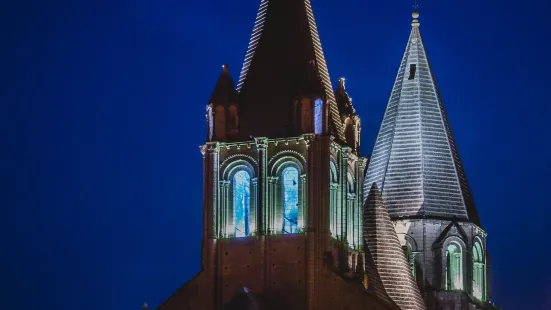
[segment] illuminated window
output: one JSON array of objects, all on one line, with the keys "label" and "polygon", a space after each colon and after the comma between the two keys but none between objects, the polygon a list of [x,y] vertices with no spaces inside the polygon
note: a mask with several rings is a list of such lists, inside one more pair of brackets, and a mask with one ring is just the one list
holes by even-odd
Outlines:
[{"label": "illuminated window", "polygon": [[315,134],[321,135],[323,130],[322,124],[323,114],[323,102],[320,98],[315,101],[314,114],[314,126]]},{"label": "illuminated window", "polygon": [[485,270],[484,257],[481,243],[477,239],[473,247],[473,280],[472,278],[473,286],[473,296],[478,299],[482,301],[484,297],[485,285],[484,286],[485,280],[484,278],[485,274]]},{"label": "illuminated window", "polygon": [[245,170],[241,170],[234,175],[233,180],[233,195],[234,217],[235,237],[243,237],[248,236],[250,232],[249,229],[250,200],[250,178],[249,174]]},{"label": "illuminated window", "polygon": [[413,252],[409,243],[407,245],[402,247],[404,254],[406,259],[409,264],[414,279],[416,278],[415,269],[415,256]]},{"label": "illuminated window", "polygon": [[292,233],[298,233],[298,179],[299,175],[297,169],[293,167],[288,167],[283,170],[282,177],[283,206],[283,234]]},{"label": "illuminated window", "polygon": [[334,163],[330,160],[330,183],[331,181],[330,188],[330,217],[331,231],[332,235],[336,238],[340,238],[341,234],[341,217],[340,210],[338,202],[338,180],[337,171]]},{"label": "illuminated window", "polygon": [[446,290],[463,290],[462,269],[462,255],[461,248],[457,243],[452,243],[447,246],[446,252],[446,267],[447,265],[446,274]]}]

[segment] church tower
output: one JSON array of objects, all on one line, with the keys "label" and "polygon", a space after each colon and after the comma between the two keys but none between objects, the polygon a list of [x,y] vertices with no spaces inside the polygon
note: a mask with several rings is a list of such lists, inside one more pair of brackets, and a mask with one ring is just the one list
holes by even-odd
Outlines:
[{"label": "church tower", "polygon": [[364,188],[364,200],[371,191],[379,192],[391,218],[412,271],[429,309],[491,309],[489,283],[489,259],[486,246],[487,235],[482,227],[444,108],[420,33],[419,13],[414,12],[411,33],[399,69],[365,177]]},{"label": "church tower", "polygon": [[178,309],[307,309],[311,310],[356,309],[398,309],[397,305],[387,294],[372,263],[363,264],[366,250],[363,246],[362,228],[363,177],[367,160],[359,155],[360,120],[353,107],[342,78],[333,92],[312,10],[310,0],[262,0],[239,79],[235,85],[228,66],[224,66],[206,108],[207,140],[201,148],[204,170],[204,196],[202,270],[158,308],[163,310]]}]

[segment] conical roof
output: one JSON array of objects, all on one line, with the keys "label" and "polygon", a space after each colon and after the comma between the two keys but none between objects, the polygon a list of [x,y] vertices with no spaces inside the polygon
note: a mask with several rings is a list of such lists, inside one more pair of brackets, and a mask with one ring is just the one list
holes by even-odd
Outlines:
[{"label": "conical roof", "polygon": [[364,206],[363,216],[364,218],[364,229],[363,236],[374,262],[381,280],[388,295],[402,310],[417,310],[426,309],[418,287],[413,278],[412,274],[391,220],[386,209],[380,192],[377,187],[376,183],[373,183]]},{"label": "conical roof", "polygon": [[235,88],[234,82],[231,76],[227,65],[223,65],[222,70],[209,101],[209,103],[216,104],[225,104],[229,102],[236,102],[237,98],[237,92]]},{"label": "conical roof", "polygon": [[287,136],[293,133],[293,103],[299,97],[304,96],[321,98],[329,105],[328,130],[339,139],[344,141],[343,127],[339,115],[310,2],[309,0],[262,0],[260,6],[237,87],[240,101],[240,132],[245,135],[273,137]]},{"label": "conical roof", "polygon": [[479,225],[479,218],[458,152],[419,30],[418,13],[414,12],[411,34],[394,85],[366,174],[364,193],[369,192],[369,186],[375,182],[379,187],[391,217],[429,216],[468,219]]}]

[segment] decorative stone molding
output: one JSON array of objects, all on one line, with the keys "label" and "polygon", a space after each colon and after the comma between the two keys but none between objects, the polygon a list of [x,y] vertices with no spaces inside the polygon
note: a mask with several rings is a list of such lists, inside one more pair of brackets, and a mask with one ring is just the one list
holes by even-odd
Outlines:
[{"label": "decorative stone molding", "polygon": [[299,161],[302,168],[306,167],[306,159],[300,152],[292,150],[282,150],[273,155],[268,162],[268,167],[269,167],[274,164],[274,161],[279,161],[280,158],[285,157],[290,157],[294,158]]}]

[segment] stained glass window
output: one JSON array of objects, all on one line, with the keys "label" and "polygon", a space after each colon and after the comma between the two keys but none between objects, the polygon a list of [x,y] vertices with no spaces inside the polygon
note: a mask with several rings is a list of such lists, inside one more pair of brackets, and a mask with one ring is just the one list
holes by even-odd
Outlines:
[{"label": "stained glass window", "polygon": [[484,284],[484,266],[482,246],[481,246],[480,242],[476,241],[473,250],[473,296],[479,300],[483,300]]},{"label": "stained glass window", "polygon": [[299,182],[298,177],[299,177],[297,168],[292,167],[288,167],[283,170],[282,177],[283,206],[283,234],[292,233],[298,233],[298,186]]},{"label": "stained glass window", "polygon": [[315,134],[319,134],[318,135],[322,134],[323,129],[322,125],[323,111],[323,102],[320,98],[315,101],[314,122],[314,127]]},{"label": "stained glass window", "polygon": [[447,290],[463,290],[462,277],[462,256],[461,249],[458,244],[453,243],[447,246],[446,253],[447,267],[446,278]]},{"label": "stained glass window", "polygon": [[245,170],[241,170],[234,175],[233,180],[233,195],[234,217],[235,237],[244,237],[249,235],[249,223],[250,201],[250,178],[249,174]]}]

